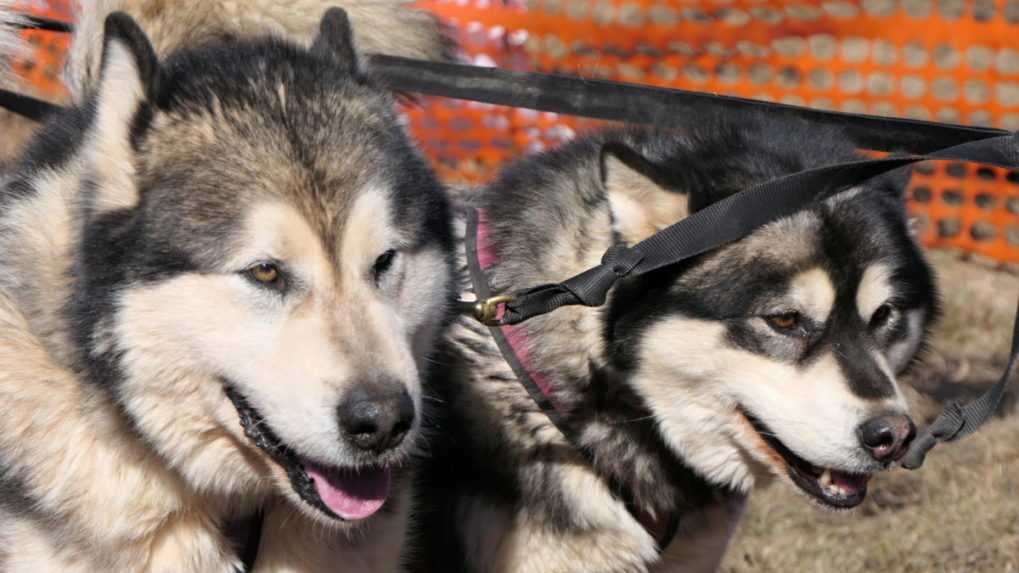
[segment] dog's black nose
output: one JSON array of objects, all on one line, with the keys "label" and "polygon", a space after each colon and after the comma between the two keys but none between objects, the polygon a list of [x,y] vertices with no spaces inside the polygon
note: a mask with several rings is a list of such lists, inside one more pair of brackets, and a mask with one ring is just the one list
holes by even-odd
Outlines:
[{"label": "dog's black nose", "polygon": [[910,442],[915,434],[915,426],[910,418],[905,415],[897,414],[878,416],[862,424],[858,429],[860,441],[874,459],[881,462],[898,460],[904,455]]},{"label": "dog's black nose", "polygon": [[340,427],[352,444],[357,448],[375,453],[380,453],[398,446],[402,441],[413,424],[415,413],[413,401],[401,383],[398,388],[388,384],[384,387],[360,386],[350,390],[338,409]]}]

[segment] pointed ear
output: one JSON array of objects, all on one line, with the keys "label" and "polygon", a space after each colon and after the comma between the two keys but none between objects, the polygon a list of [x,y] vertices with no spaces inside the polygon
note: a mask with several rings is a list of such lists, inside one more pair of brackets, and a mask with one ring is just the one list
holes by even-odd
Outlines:
[{"label": "pointed ear", "polygon": [[353,75],[360,75],[360,66],[357,53],[354,46],[353,33],[346,11],[337,7],[332,7],[324,15],[320,24],[320,31],[311,48],[312,52],[330,59]]},{"label": "pointed ear", "polygon": [[132,206],[138,201],[134,180],[134,165],[131,138],[132,126],[139,111],[151,98],[155,92],[159,66],[155,53],[148,39],[132,18],[122,12],[110,14],[105,23],[102,62],[97,92],[95,96],[95,116],[87,141],[90,165],[95,169],[96,189],[92,209],[102,211]]},{"label": "pointed ear", "polygon": [[[125,75],[131,75],[130,81],[137,82],[137,86],[145,99],[151,99],[155,86],[159,65],[154,49],[147,36],[128,14],[121,12],[115,12],[106,18],[104,29],[104,44],[100,77],[101,83],[118,77],[126,80]],[[133,66],[133,74],[117,74],[117,70],[110,67],[125,64]]]},{"label": "pointed ear", "polygon": [[607,193],[616,219],[617,229],[628,243],[633,244],[682,219],[689,215],[689,198],[687,194],[665,185],[663,175],[660,170],[637,151],[622,143],[610,141],[601,148],[600,169],[601,181]]}]

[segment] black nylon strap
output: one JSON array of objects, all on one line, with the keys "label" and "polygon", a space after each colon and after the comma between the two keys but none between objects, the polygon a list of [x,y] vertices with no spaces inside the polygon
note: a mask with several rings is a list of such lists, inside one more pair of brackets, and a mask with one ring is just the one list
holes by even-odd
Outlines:
[{"label": "black nylon strap", "polygon": [[34,121],[41,121],[50,114],[61,109],[57,105],[35,98],[0,89],[0,107],[4,108],[12,112]]},{"label": "black nylon strap", "polygon": [[957,403],[950,403],[939,415],[932,424],[919,433],[910,446],[900,465],[908,469],[917,469],[922,466],[927,453],[939,442],[951,442],[972,434],[996,413],[1005,389],[1013,377],[1019,354],[1019,307],[1017,313],[1013,329],[1011,350],[1006,368],[1000,380],[983,394],[964,406]]},{"label": "black nylon strap", "polygon": [[50,31],[60,33],[69,33],[73,31],[73,27],[70,23],[39,16],[28,14],[18,14],[18,20],[9,24],[18,29]]},{"label": "black nylon strap", "polygon": [[638,276],[682,261],[743,237],[764,224],[794,213],[813,201],[822,199],[872,177],[922,160],[947,159],[979,162],[1007,167],[1019,167],[1019,135],[1009,134],[966,143],[924,155],[855,161],[815,168],[771,180],[726,198],[670,226],[633,247],[615,246],[605,253],[601,264],[563,282],[543,285],[515,293],[514,300],[505,303],[505,312],[499,324],[515,324],[566,305],[599,306],[604,303],[608,292],[620,278]]},{"label": "black nylon strap", "polygon": [[1006,130],[908,119],[829,111],[729,96],[563,75],[512,71],[495,68],[425,61],[386,55],[371,55],[366,62],[372,76],[391,89],[592,118],[633,123],[682,126],[695,117],[698,121],[745,111],[765,112],[773,116],[842,128],[857,145],[871,149],[917,153],[927,153],[964,142],[1007,134]]},{"label": "black nylon strap", "polygon": [[[926,153],[960,143],[1008,133],[999,129],[907,119],[829,111],[729,96],[554,74],[521,72],[384,55],[371,55],[367,61],[374,76],[396,91],[411,92],[615,121],[658,124],[678,123],[676,118],[703,118],[753,110],[805,120],[817,125],[831,125],[843,128],[858,145],[879,150],[901,150],[912,153]],[[72,32],[74,24],[25,14],[17,27],[58,32]]]},{"label": "black nylon strap", "polygon": [[[396,91],[440,96],[607,120],[681,127],[690,118],[702,119],[749,111],[765,112],[774,117],[840,127],[859,146],[877,150],[897,150],[910,153],[926,153],[960,143],[1006,134],[1005,130],[918,120],[829,111],[736,97],[561,75],[510,71],[493,68],[425,61],[385,55],[368,56],[368,65],[373,77],[383,85]],[[37,120],[47,111],[52,111],[56,106],[0,90],[0,106]],[[71,24],[35,17],[28,17],[30,21],[20,27],[56,31],[71,31]]]}]

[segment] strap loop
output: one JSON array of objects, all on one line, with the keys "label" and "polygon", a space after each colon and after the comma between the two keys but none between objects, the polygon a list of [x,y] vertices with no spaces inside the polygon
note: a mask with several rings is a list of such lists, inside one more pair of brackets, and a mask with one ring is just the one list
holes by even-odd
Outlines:
[{"label": "strap loop", "polygon": [[993,417],[997,410],[1005,389],[1013,377],[1019,354],[1019,307],[1017,310],[1009,360],[1001,379],[978,398],[963,406],[950,402],[932,424],[923,430],[912,443],[900,464],[907,469],[917,469],[923,465],[927,453],[940,442],[951,442],[971,434]]},{"label": "strap loop", "polygon": [[390,55],[371,55],[366,66],[384,85],[397,91],[439,96],[613,121],[664,126],[682,126],[693,117],[697,121],[739,113],[767,113],[788,121],[842,129],[853,142],[869,149],[926,153],[962,142],[978,140],[1008,133],[1002,129],[941,123],[920,120],[819,110],[811,108],[694,91],[545,73],[524,72],[440,62],[428,62]]},{"label": "strap loop", "polygon": [[613,272],[620,278],[622,278],[629,274],[645,257],[638,249],[628,247],[622,244],[618,244],[607,250],[602,259],[602,264],[611,266]]},{"label": "strap loop", "polygon": [[956,402],[949,402],[936,419],[926,430],[938,441],[952,441],[957,438],[965,426],[966,422],[962,406]]},{"label": "strap loop", "polygon": [[0,89],[0,108],[6,109],[33,121],[40,122],[44,120],[51,114],[55,113],[61,109],[61,107],[37,98],[5,90]]}]

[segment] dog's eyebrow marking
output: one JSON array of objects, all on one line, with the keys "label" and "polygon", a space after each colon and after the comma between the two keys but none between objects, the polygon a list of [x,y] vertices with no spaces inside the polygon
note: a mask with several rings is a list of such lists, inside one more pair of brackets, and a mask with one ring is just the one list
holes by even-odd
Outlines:
[{"label": "dog's eyebrow marking", "polygon": [[865,269],[858,286],[856,300],[857,309],[861,317],[865,322],[869,322],[870,318],[878,308],[894,295],[891,280],[892,270],[885,264],[879,263],[870,266]]},{"label": "dog's eyebrow marking", "polygon": [[793,301],[812,319],[821,323],[826,321],[835,302],[836,292],[830,277],[824,270],[818,267],[813,267],[794,276],[790,283],[789,294]]}]

